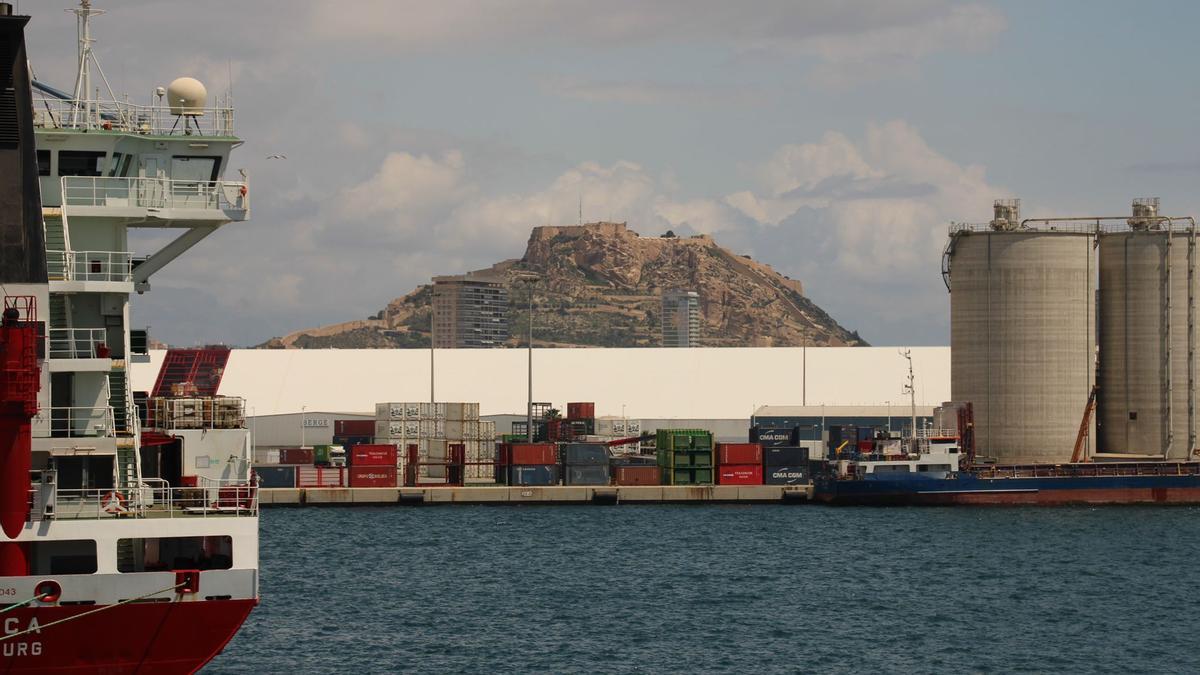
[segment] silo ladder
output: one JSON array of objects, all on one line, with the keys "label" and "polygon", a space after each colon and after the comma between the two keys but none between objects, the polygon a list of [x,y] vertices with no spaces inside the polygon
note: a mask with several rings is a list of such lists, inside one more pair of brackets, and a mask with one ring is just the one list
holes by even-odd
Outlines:
[{"label": "silo ladder", "polygon": [[1079,463],[1083,458],[1084,443],[1089,431],[1089,424],[1095,407],[1098,386],[1093,386],[1088,397],[1080,427],[1079,428],[1071,459],[1071,463]]}]

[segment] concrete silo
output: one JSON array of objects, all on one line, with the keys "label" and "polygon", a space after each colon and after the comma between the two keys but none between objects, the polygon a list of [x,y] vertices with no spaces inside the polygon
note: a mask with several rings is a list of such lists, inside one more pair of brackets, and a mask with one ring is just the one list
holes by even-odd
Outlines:
[{"label": "concrete silo", "polygon": [[1095,381],[1095,337],[1094,302],[1096,283],[1095,226],[1028,228],[1021,225],[1018,200],[1000,200],[995,203],[995,219],[986,226],[953,226],[943,265],[951,295],[952,399],[973,402],[978,455],[1006,463],[1060,462],[1069,461],[1088,398]]},{"label": "concrete silo", "polygon": [[1127,229],[1102,233],[1099,246],[1100,301],[1100,351],[1098,412],[1100,427],[1100,447],[1103,452],[1155,455],[1170,459],[1186,459],[1196,447],[1195,372],[1195,350],[1197,343],[1195,300],[1200,287],[1196,278],[1196,235],[1194,223],[1167,220],[1158,216],[1158,199],[1137,199]]}]

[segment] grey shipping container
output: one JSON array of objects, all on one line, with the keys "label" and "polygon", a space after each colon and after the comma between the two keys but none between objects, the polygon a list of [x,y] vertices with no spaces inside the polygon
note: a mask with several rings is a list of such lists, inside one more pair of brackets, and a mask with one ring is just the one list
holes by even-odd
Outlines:
[{"label": "grey shipping container", "polygon": [[764,466],[801,466],[807,463],[810,458],[809,448],[803,447],[790,446],[788,447],[763,447]]},{"label": "grey shipping container", "polygon": [[605,463],[604,465],[566,465],[565,470],[565,485],[610,485],[610,467]]},{"label": "grey shipping container", "polygon": [[563,446],[563,463],[570,465],[602,465],[607,466],[609,461],[609,453],[606,445],[594,443],[570,443]]},{"label": "grey shipping container", "polygon": [[755,442],[759,443],[765,447],[788,446],[794,446],[797,436],[797,429],[794,427],[766,427],[756,426],[751,428],[751,442]]},{"label": "grey shipping container", "polygon": [[764,484],[771,485],[782,485],[807,484],[810,480],[811,475],[806,464],[802,464],[798,466],[766,466],[764,472]]},{"label": "grey shipping container", "polygon": [[273,465],[271,466],[254,466],[253,470],[259,479],[259,486],[263,488],[296,488],[296,467],[292,465]]}]

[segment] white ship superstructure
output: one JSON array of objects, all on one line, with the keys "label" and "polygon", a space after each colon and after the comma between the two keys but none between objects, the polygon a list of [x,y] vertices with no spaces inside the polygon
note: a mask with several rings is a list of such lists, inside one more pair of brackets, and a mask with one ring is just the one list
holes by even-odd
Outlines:
[{"label": "white ship superstructure", "polygon": [[[184,383],[158,397],[136,402],[128,374],[129,363],[148,360],[148,334],[131,327],[130,296],[150,290],[151,277],[219,227],[249,218],[249,197],[246,180],[225,181],[232,150],[240,144],[230,106],[208,107],[205,86],[191,78],[176,78],[144,106],[96,92],[109,87],[92,51],[91,18],[100,13],[85,0],[74,10],[79,22],[79,68],[73,94],[33,81],[33,123],[44,229],[47,284],[5,284],[6,306],[20,307],[22,321],[35,321],[43,333],[39,355],[40,385],[32,428],[28,520],[16,542],[27,561],[27,575],[0,575],[0,603],[21,602],[0,637],[0,670],[77,668],[119,672],[155,662],[157,671],[190,672],[212,657],[239,626],[258,598],[257,501],[250,474],[250,445],[242,399],[205,394]],[[161,249],[141,258],[130,249],[130,228],[172,228],[180,233]],[[95,622],[123,626],[111,636]]]}]

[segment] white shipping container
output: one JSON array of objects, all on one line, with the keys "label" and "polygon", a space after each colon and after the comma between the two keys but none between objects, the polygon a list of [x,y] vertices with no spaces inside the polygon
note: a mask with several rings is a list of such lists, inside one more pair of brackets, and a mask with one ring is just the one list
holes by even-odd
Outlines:
[{"label": "white shipping container", "polygon": [[448,439],[477,440],[479,433],[479,421],[474,421],[452,420],[449,419],[444,422],[444,437]]},{"label": "white shipping container", "polygon": [[496,432],[496,422],[489,420],[479,422],[479,440],[491,440],[495,438]]},{"label": "white shipping container", "polygon": [[445,404],[445,419],[449,420],[464,421],[478,421],[479,417],[479,403],[475,402],[454,402]]},{"label": "white shipping container", "polygon": [[254,451],[254,463],[263,465],[272,464],[279,464],[280,454],[279,449],[262,449],[256,448]]}]

